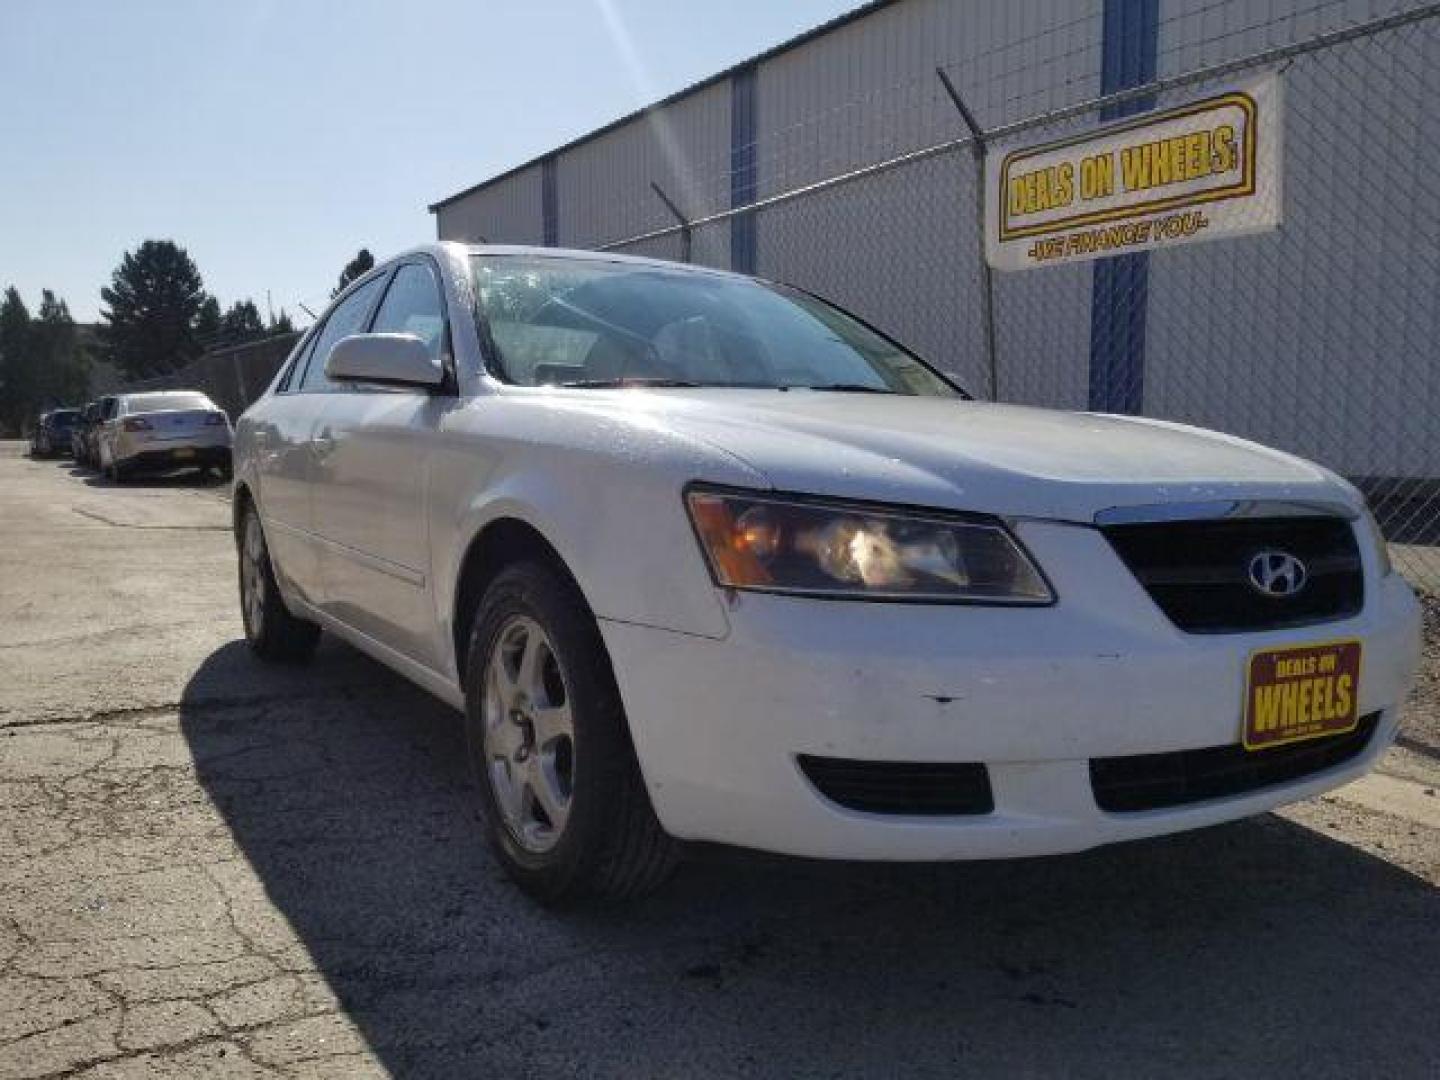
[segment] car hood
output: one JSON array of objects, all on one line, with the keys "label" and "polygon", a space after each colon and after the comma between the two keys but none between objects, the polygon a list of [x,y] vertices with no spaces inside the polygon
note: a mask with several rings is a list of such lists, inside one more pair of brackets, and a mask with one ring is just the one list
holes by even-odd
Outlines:
[{"label": "car hood", "polygon": [[705,389],[643,392],[629,401],[651,421],[714,446],[744,461],[780,490],[1060,520],[1091,521],[1098,511],[1117,506],[1230,499],[1280,499],[1325,501],[1358,508],[1353,489],[1329,471],[1298,458],[1238,438],[1169,422],[1124,416],[1069,412],[949,399],[852,393]]}]

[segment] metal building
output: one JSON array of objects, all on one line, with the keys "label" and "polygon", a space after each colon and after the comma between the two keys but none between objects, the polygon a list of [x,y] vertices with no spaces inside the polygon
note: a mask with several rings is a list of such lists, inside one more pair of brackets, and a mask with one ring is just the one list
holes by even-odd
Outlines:
[{"label": "metal building", "polygon": [[[1359,481],[1399,534],[1440,518],[1440,363],[1440,5],[1391,0],[879,0],[630,116],[433,205],[440,237],[621,250],[752,272],[812,288],[885,327],[980,396],[1066,407],[1145,413],[1232,431],[1319,459]],[[977,208],[977,150],[1043,142],[1132,112],[1179,103],[1261,69],[1280,71],[1284,82],[1284,223],[1269,234],[993,276],[984,266]]]}]

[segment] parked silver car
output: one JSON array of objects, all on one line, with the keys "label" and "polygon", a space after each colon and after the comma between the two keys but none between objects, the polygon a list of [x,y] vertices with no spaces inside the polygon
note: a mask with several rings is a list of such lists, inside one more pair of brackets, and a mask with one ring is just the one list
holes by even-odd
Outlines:
[{"label": "parked silver car", "polygon": [[189,467],[215,470],[226,476],[230,476],[232,431],[228,416],[204,394],[197,391],[176,390],[119,395],[112,415],[99,426],[97,440],[98,464],[107,477],[116,483],[140,471],[166,471]]}]

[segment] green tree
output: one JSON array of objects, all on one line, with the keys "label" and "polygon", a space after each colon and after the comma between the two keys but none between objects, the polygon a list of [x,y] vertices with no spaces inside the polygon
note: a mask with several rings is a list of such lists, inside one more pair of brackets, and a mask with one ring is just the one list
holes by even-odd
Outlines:
[{"label": "green tree", "polygon": [[36,317],[32,318],[18,291],[11,286],[0,299],[0,425],[12,432],[26,431],[40,411],[51,407],[80,403],[89,389],[89,360],[78,341],[78,333],[66,303],[49,290],[42,290],[42,301]]},{"label": "green tree", "polygon": [[79,343],[77,329],[66,303],[48,289],[42,291],[42,300],[36,319],[31,322],[32,347],[38,369],[37,380],[41,406],[52,406],[81,404],[88,391],[90,377],[89,360]]},{"label": "green tree", "polygon": [[201,352],[195,336],[195,323],[206,297],[198,268],[183,248],[169,240],[146,240],[134,252],[126,252],[112,276],[112,284],[100,293],[108,308],[102,312],[106,356],[125,376],[137,378],[166,374],[184,365]]},{"label": "green tree", "polygon": [[375,266],[375,261],[368,249],[361,248],[353,259],[347,263],[342,272],[337,285],[330,295],[332,299],[337,296],[352,282],[370,271]]},{"label": "green tree", "polygon": [[207,295],[201,305],[197,313],[194,326],[194,336],[202,351],[217,347],[220,343],[222,315],[218,300],[212,295]]},{"label": "green tree", "polygon": [[221,322],[221,338],[226,346],[240,344],[266,336],[266,330],[256,305],[252,300],[247,299],[234,302],[223,316]]},{"label": "green tree", "polygon": [[295,327],[287,311],[281,307],[278,317],[272,317],[266,332],[271,335],[288,334],[295,332]]},{"label": "green tree", "polygon": [[11,434],[21,433],[28,425],[26,421],[35,401],[37,393],[36,366],[33,354],[29,312],[17,289],[11,285],[0,300],[0,424]]}]

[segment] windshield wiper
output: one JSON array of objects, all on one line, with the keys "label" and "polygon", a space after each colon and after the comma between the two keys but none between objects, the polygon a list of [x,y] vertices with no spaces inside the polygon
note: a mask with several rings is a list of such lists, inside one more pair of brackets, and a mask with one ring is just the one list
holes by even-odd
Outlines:
[{"label": "windshield wiper", "polygon": [[668,388],[696,388],[703,385],[697,382],[671,378],[657,377],[624,377],[622,378],[579,380],[560,382],[558,386],[566,388],[626,388],[630,387],[651,388],[655,387]]},{"label": "windshield wiper", "polygon": [[796,389],[805,389],[813,391],[843,392],[852,393],[866,393],[892,395],[899,393],[892,389],[863,384],[839,383],[792,387]]}]

